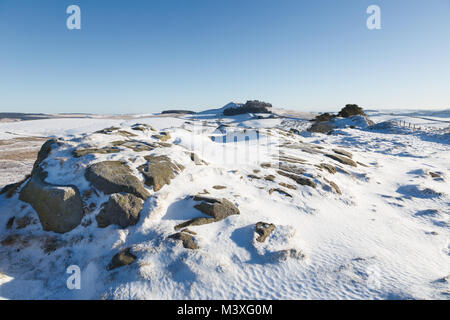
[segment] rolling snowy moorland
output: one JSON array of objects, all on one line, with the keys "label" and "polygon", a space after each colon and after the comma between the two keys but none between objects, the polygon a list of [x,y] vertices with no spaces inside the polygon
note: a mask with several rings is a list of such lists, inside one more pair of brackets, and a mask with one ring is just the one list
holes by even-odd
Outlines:
[{"label": "rolling snowy moorland", "polygon": [[[450,112],[388,111],[367,111],[373,125],[357,119],[337,119],[335,128],[328,134],[309,132],[311,115],[282,113],[223,116],[221,108],[195,114],[151,115],[119,117],[93,116],[43,119],[0,123],[0,188],[22,180],[33,172],[31,177],[0,195],[0,297],[4,299],[450,299],[450,149]],[[43,199],[54,197],[57,192],[65,193],[61,203],[71,194],[72,211],[62,206],[56,221],[42,213]],[[81,271],[80,290],[67,288],[68,266],[78,266]],[[41,152],[36,164],[37,152],[48,138],[55,138]],[[414,129],[401,125],[402,121],[418,125]]]}]

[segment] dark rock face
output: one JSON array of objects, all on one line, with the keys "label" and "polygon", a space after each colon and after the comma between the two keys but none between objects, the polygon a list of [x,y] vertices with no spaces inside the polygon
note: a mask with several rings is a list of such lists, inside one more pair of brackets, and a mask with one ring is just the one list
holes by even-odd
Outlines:
[{"label": "dark rock face", "polygon": [[168,237],[171,239],[182,241],[183,247],[185,248],[194,250],[199,249],[199,247],[196,243],[193,236],[188,232],[184,231],[177,233],[170,236]]},{"label": "dark rock face", "polygon": [[111,195],[108,202],[104,204],[100,213],[96,217],[97,222],[99,227],[102,228],[106,227],[112,224],[120,226],[121,228],[125,228],[129,226],[134,225],[138,222],[139,218],[139,214],[141,210],[143,205],[143,201],[139,198],[131,194],[120,194],[116,193]]},{"label": "dark rock face", "polygon": [[148,186],[153,186],[154,191],[158,191],[165,185],[170,183],[171,179],[175,178],[175,174],[180,173],[183,169],[183,167],[174,163],[166,156],[148,156],[144,159],[148,161],[146,164],[139,167],[138,169],[145,177],[145,184]]},{"label": "dark rock face", "polygon": [[62,186],[49,184],[44,181],[41,174],[34,174],[29,181],[21,191],[19,199],[30,204],[38,214],[42,226],[45,231],[53,231],[59,233],[65,233],[70,231],[77,227],[81,222],[83,215],[83,204],[79,190],[74,186]]},{"label": "dark rock face", "polygon": [[110,263],[107,267],[108,270],[112,270],[123,266],[129,265],[135,261],[136,257],[136,256],[131,253],[131,250],[132,249],[128,248],[114,255]]},{"label": "dark rock face", "polygon": [[272,108],[272,104],[263,102],[256,100],[252,101],[247,101],[243,106],[234,108],[232,107],[228,108],[223,111],[224,116],[230,116],[249,113],[271,113],[270,109]]},{"label": "dark rock face", "polygon": [[240,214],[239,209],[232,203],[226,199],[218,199],[207,197],[199,196],[195,196],[194,199],[196,201],[201,201],[201,203],[193,206],[198,210],[212,217],[217,221],[223,220],[224,219],[231,215],[236,215]]},{"label": "dark rock face", "polygon": [[130,193],[144,200],[148,198],[150,195],[140,180],[134,176],[130,168],[125,164],[119,161],[105,161],[103,162],[95,163],[87,168],[85,174],[85,178],[96,188],[106,194],[121,193]]},{"label": "dark rock face", "polygon": [[261,242],[261,243],[265,241],[270,234],[275,230],[275,225],[273,224],[263,222],[259,222],[256,224],[256,228],[255,231],[258,236],[257,235],[256,241]]}]

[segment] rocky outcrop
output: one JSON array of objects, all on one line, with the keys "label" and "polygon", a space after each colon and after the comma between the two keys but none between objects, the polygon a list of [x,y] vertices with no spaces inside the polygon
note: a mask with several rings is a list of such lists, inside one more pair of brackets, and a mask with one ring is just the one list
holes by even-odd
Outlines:
[{"label": "rocky outcrop", "polygon": [[130,193],[144,200],[151,196],[142,183],[136,176],[134,176],[130,168],[125,164],[119,161],[105,161],[103,162],[99,162],[89,166],[85,172],[85,178],[97,189],[106,194],[121,193]]},{"label": "rocky outcrop", "polygon": [[135,260],[136,256],[131,253],[131,248],[128,248],[123,250],[115,255],[113,257],[111,261],[107,267],[108,270],[112,270],[120,267],[132,264]]},{"label": "rocky outcrop", "polygon": [[281,175],[291,179],[301,185],[305,185],[314,188],[316,188],[316,183],[314,183],[311,179],[303,177],[290,173],[279,170],[276,172]]},{"label": "rocky outcrop", "polygon": [[162,114],[195,114],[195,112],[190,110],[165,110],[160,113]]},{"label": "rocky outcrop", "polygon": [[144,132],[148,130],[152,131],[156,131],[152,126],[148,124],[136,123],[130,128],[133,130],[138,131],[142,131]]},{"label": "rocky outcrop", "polygon": [[72,154],[73,154],[74,157],[79,158],[87,155],[96,154],[109,154],[116,153],[120,152],[120,149],[116,147],[104,147],[102,148],[94,148],[78,149],[74,150]]},{"label": "rocky outcrop", "polygon": [[259,221],[256,225],[255,232],[257,236],[256,237],[256,241],[263,243],[275,229],[275,225],[270,223],[260,222]]},{"label": "rocky outcrop", "polygon": [[332,174],[336,174],[337,172],[337,171],[336,167],[332,166],[332,165],[325,163],[321,163],[319,166],[319,167],[324,169],[328,171],[328,172]]},{"label": "rocky outcrop", "polygon": [[179,173],[183,170],[183,167],[174,163],[166,156],[148,156],[144,159],[148,161],[146,164],[139,167],[138,170],[144,175],[145,179],[144,183],[148,186],[153,187],[154,191],[158,191],[165,185],[170,183],[171,179],[175,178],[175,175]]},{"label": "rocky outcrop", "polygon": [[233,107],[226,108],[223,112],[224,116],[230,116],[249,113],[272,113],[270,109],[272,108],[272,104],[263,102],[256,100],[252,101],[247,101],[243,106]]},{"label": "rocky outcrop", "polygon": [[42,226],[45,231],[51,231],[59,233],[65,233],[70,231],[77,227],[81,222],[83,215],[83,205],[80,193],[76,186],[72,186],[54,185],[44,182],[42,174],[35,173],[20,193],[19,199],[30,204],[38,214]]},{"label": "rocky outcrop", "polygon": [[345,156],[342,156],[334,154],[326,154],[326,156],[330,158],[343,164],[355,167],[357,167],[357,165],[354,161],[349,158]]},{"label": "rocky outcrop", "polygon": [[340,149],[333,149],[333,151],[337,154],[345,156],[351,159],[353,156],[350,152]]},{"label": "rocky outcrop", "polygon": [[99,227],[103,228],[113,224],[119,226],[123,228],[134,225],[138,222],[139,218],[139,214],[141,210],[143,205],[143,201],[139,198],[131,194],[121,194],[117,193],[111,195],[108,202],[104,204],[100,212],[96,217],[97,222]]},{"label": "rocky outcrop", "polygon": [[157,147],[156,145],[136,140],[127,140],[125,141],[116,141],[112,142],[112,145],[116,147],[120,146],[123,147],[130,149],[136,152],[150,151]]},{"label": "rocky outcrop", "polygon": [[110,127],[94,132],[98,134],[116,135],[120,135],[124,137],[136,137],[137,135],[133,133],[129,132],[125,130],[121,130],[121,128],[115,127]]}]

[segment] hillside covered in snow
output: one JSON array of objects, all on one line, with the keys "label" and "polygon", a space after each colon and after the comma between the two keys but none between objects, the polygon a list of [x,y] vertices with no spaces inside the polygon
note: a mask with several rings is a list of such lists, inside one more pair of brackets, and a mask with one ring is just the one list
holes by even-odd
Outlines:
[{"label": "hillside covered in snow", "polygon": [[[445,130],[411,130],[398,120],[425,115],[371,112],[368,117],[336,118],[325,133],[311,132],[311,118],[286,113],[223,115],[224,108],[193,114],[134,117],[49,119],[0,123],[0,187],[4,187],[0,196],[0,297],[6,299],[450,299],[450,133]],[[79,289],[68,288],[67,281],[74,266],[81,271]],[[448,119],[441,115],[442,128]]]}]

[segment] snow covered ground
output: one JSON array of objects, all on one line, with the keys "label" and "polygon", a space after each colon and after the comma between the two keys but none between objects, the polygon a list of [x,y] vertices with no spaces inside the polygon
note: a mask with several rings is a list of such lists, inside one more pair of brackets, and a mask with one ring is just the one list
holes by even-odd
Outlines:
[{"label": "snow covered ground", "polygon": [[[363,129],[341,128],[328,135],[305,132],[310,122],[293,118],[258,119],[250,115],[222,117],[213,112],[175,117],[141,117],[137,119],[53,119],[0,123],[0,138],[4,141],[20,137],[64,137],[66,145],[49,156],[47,182],[55,184],[76,184],[82,193],[91,188],[81,172],[90,164],[105,160],[122,160],[130,164],[137,176],[143,178],[136,169],[146,154],[167,155],[186,169],[158,192],[148,189],[151,195],[146,201],[137,225],[123,229],[113,226],[101,229],[96,226],[95,217],[106,198],[101,193],[91,199],[97,209],[85,216],[83,221],[92,221],[62,235],[43,231],[36,212],[16,195],[11,198],[0,196],[0,240],[15,239],[0,244],[0,297],[7,299],[450,299],[450,133],[421,131],[395,126]],[[171,146],[148,152],[122,151],[116,154],[97,154],[77,160],[70,158],[74,147],[83,144],[101,147],[119,138],[92,133],[114,125],[128,131],[135,122],[150,124],[154,129],[169,131]],[[200,248],[191,251],[169,237],[178,223],[204,215],[194,208],[192,196],[206,191],[213,197],[229,199],[241,213],[210,224],[190,227]],[[369,113],[374,122],[393,120],[435,124],[436,119],[443,128],[450,119],[446,114],[374,112]],[[137,259],[133,264],[109,271],[105,268],[115,253],[130,246]],[[301,176],[314,182],[316,187],[298,184],[288,177],[280,174],[278,164],[304,170]],[[66,268],[75,264],[81,268],[81,290],[68,290]],[[275,230],[264,243],[255,242],[255,224],[261,221],[275,224]],[[336,155],[337,148],[351,153],[355,166],[344,164],[326,155]],[[11,218],[31,217],[31,223],[22,228],[6,226]],[[0,186],[11,182],[11,178],[0,167]],[[197,165],[187,156],[192,150],[205,162]],[[132,140],[153,141],[153,137],[144,131]],[[330,165],[337,169],[335,173],[325,170],[320,164]],[[31,163],[17,177],[17,181],[30,171]],[[7,152],[11,146],[0,143],[0,152]],[[289,253],[283,260],[276,254],[284,250]]]}]

